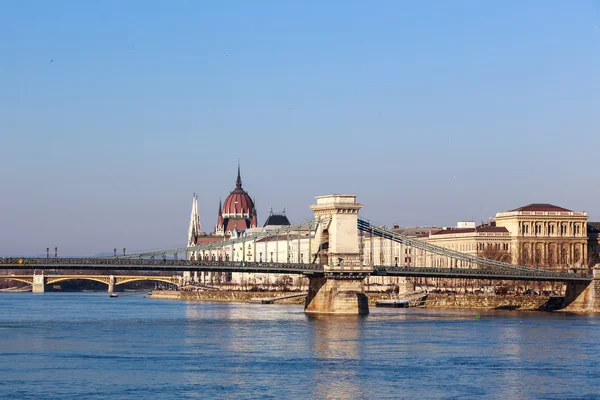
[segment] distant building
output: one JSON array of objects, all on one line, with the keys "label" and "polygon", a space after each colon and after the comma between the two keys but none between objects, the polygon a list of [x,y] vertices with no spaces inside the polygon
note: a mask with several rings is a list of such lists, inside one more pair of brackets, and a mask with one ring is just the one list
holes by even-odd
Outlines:
[{"label": "distant building", "polygon": [[538,203],[524,206],[505,212],[497,213],[494,220],[497,227],[504,227],[510,232],[511,240],[511,258],[513,263],[557,270],[576,269],[587,268],[588,257],[587,212],[575,211],[549,204]]},{"label": "distant building", "polygon": [[[587,213],[568,209],[548,204],[541,203],[528,205],[496,214],[495,220],[476,226],[472,221],[462,221],[457,223],[456,228],[399,228],[396,224],[392,230],[397,233],[415,237],[428,243],[464,253],[512,263],[559,271],[587,269],[589,265],[600,262],[600,223],[587,223]],[[392,241],[376,237],[371,240],[367,232],[362,235],[363,259],[365,263],[375,265],[407,265],[429,267],[437,267],[464,266],[460,263],[453,262],[447,257],[439,256],[403,246]]]},{"label": "distant building", "polygon": [[242,183],[239,163],[235,188],[227,197],[222,206],[220,201],[217,223],[215,229],[215,235],[229,237],[233,234],[236,235],[248,229],[257,227],[257,215],[254,203],[250,196],[242,187]]},{"label": "distant building", "polygon": [[588,265],[591,267],[596,264],[600,263],[600,222],[588,222],[587,226],[588,244]]},{"label": "distant building", "polygon": [[[187,259],[204,260],[251,262],[281,262],[300,263],[309,262],[311,249],[312,228],[308,226],[300,227],[293,232],[281,233],[291,225],[284,209],[281,213],[274,213],[272,208],[262,228],[257,225],[257,214],[254,201],[242,187],[241,174],[239,164],[235,189],[229,194],[223,203],[219,202],[219,210],[214,232],[210,234],[203,233],[198,210],[198,198],[194,193],[188,235],[188,247],[206,244],[215,244],[209,248],[197,251],[188,251]],[[208,283],[226,282],[236,284],[257,284],[273,283],[282,279],[289,281],[289,276],[274,274],[230,273],[216,273],[206,272],[193,274],[188,272],[184,275],[188,281]],[[228,239],[248,237],[248,242],[233,244]],[[257,241],[251,238],[257,235],[262,236]],[[291,279],[296,283],[306,279]]]},{"label": "distant building", "polygon": [[271,207],[269,215],[262,227],[255,227],[245,230],[244,236],[251,236],[268,231],[272,231],[284,228],[291,225],[285,213],[285,209],[280,213],[274,213]]},{"label": "distant building", "polygon": [[[404,246],[394,241],[378,237],[371,238],[368,232],[360,232],[360,246],[362,250],[363,263],[372,265],[405,266],[415,265],[415,252],[413,248]],[[440,227],[413,227],[401,228],[395,224],[391,230],[395,233],[415,238],[428,234],[433,231],[437,231],[441,229]]]},{"label": "distant building", "polygon": [[[510,251],[511,241],[510,232],[505,228],[485,225],[477,227],[456,228],[444,229],[431,232],[427,235],[420,238],[431,244],[474,256],[480,256],[501,261],[510,261]],[[468,267],[467,264],[450,260],[449,258],[433,254],[417,251],[417,262],[419,266],[446,267]],[[461,226],[460,222],[457,226]]]},{"label": "distant building", "polygon": [[270,213],[268,217],[263,226],[264,227],[280,227],[287,226],[291,225],[285,213],[285,207],[282,212],[283,213],[276,214],[278,213],[273,213],[273,211],[271,207]]}]

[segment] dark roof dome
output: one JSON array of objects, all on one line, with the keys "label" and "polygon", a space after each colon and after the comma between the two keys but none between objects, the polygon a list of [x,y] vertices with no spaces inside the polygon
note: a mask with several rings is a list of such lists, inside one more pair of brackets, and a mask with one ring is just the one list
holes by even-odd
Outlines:
[{"label": "dark roof dome", "polygon": [[242,184],[239,164],[238,166],[238,173],[236,183],[236,187],[227,197],[223,205],[223,214],[249,214],[253,213],[254,208],[254,204],[251,198],[247,192],[242,188]]},{"label": "dark roof dome", "polygon": [[269,216],[265,222],[263,226],[263,227],[272,226],[287,226],[291,225],[286,215],[285,214],[285,208],[284,211],[280,214],[274,214],[271,208]]}]

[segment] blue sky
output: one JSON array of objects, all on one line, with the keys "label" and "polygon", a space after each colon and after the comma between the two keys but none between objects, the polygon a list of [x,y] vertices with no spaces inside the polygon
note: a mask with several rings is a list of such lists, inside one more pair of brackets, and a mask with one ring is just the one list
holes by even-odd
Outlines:
[{"label": "blue sky", "polygon": [[590,220],[600,220],[597,156],[600,139],[600,1],[454,1],[295,1],[171,1],[17,1],[0,3],[0,187],[0,254],[42,254],[46,247],[59,246],[62,254],[88,255],[123,247],[133,250],[168,248],[185,244],[192,194],[197,192],[204,231],[213,231],[219,202],[234,188],[237,159],[241,158],[243,186],[255,198],[261,224],[271,208],[285,208],[293,222],[307,218],[316,194],[357,193],[364,217],[389,225],[454,225],[457,220],[484,220],[498,212],[533,202],[546,202],[590,213]]}]

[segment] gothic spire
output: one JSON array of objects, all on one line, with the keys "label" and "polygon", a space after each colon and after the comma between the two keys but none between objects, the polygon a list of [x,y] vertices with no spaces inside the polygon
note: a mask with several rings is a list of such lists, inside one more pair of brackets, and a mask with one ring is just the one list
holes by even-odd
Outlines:
[{"label": "gothic spire", "polygon": [[190,223],[188,231],[188,246],[192,246],[196,245],[196,240],[199,235],[201,235],[202,231],[198,209],[198,203],[196,194],[194,193],[193,199],[192,208],[190,219]]},{"label": "gothic spire", "polygon": [[240,171],[240,163],[238,158],[237,180],[236,181],[236,188],[241,188],[242,186],[241,176]]}]

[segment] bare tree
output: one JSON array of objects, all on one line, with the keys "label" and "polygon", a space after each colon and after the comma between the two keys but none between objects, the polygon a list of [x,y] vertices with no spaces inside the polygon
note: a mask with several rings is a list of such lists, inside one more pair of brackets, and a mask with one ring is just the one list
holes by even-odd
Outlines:
[{"label": "bare tree", "polygon": [[511,257],[509,251],[491,247],[487,247],[482,250],[478,251],[478,256],[486,258],[497,261],[510,262]]}]

